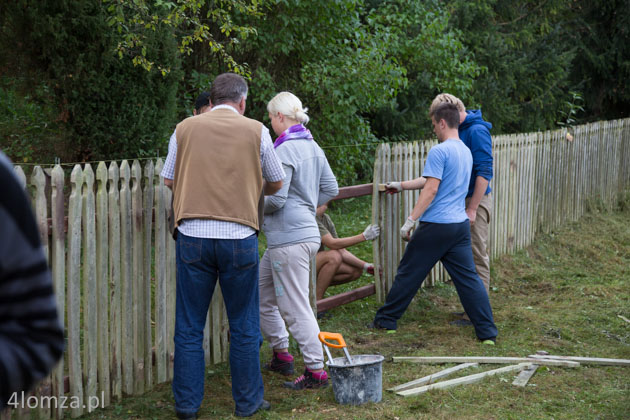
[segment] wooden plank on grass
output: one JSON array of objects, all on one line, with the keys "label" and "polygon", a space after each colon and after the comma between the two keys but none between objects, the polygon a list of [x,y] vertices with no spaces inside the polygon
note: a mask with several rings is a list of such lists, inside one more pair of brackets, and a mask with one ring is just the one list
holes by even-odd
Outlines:
[{"label": "wooden plank on grass", "polygon": [[531,355],[527,357],[539,360],[550,361],[569,361],[578,362],[582,364],[595,365],[624,366],[630,366],[630,360],[626,359],[597,358],[566,356],[539,355]]},{"label": "wooden plank on grass", "polygon": [[375,294],[376,290],[374,284],[370,284],[365,286],[317,301],[317,308],[319,312],[324,311],[332,308],[337,307],[350,302]]},{"label": "wooden plank on grass", "polygon": [[453,367],[445,369],[430,375],[393,387],[387,390],[396,392],[418,387],[427,384],[435,383],[439,379],[443,378],[452,374],[458,371],[471,367],[477,367],[480,365],[477,363],[464,363]]},{"label": "wooden plank on grass", "polygon": [[393,362],[405,362],[433,364],[448,363],[469,363],[492,364],[532,363],[551,366],[574,367],[579,367],[580,363],[568,360],[556,360],[529,358],[517,357],[478,357],[473,356],[469,357],[393,357]]},{"label": "wooden plank on grass", "polygon": [[418,395],[418,394],[426,392],[433,389],[444,389],[466,384],[477,383],[486,377],[509,372],[522,370],[530,366],[532,363],[521,363],[516,365],[512,365],[480,373],[445,381],[397,392],[397,395],[406,396]]},{"label": "wooden plank on grass", "polygon": [[532,365],[525,369],[521,371],[512,383],[512,385],[521,387],[525,387],[530,379],[535,373],[538,367],[537,363]]}]

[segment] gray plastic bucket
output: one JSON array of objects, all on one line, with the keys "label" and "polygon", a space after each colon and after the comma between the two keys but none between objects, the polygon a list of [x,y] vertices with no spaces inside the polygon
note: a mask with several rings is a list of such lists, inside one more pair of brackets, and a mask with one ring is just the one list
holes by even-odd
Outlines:
[{"label": "gray plastic bucket", "polygon": [[337,402],[341,404],[358,405],[368,402],[380,402],[382,398],[382,364],[384,357],[380,355],[353,355],[352,358],[353,363],[351,365],[345,357],[334,358],[332,362],[327,362],[332,381],[332,386],[334,395]]}]

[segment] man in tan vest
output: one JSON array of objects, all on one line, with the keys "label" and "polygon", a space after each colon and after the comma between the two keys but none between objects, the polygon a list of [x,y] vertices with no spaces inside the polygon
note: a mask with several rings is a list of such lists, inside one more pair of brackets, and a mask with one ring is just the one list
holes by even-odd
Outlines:
[{"label": "man in tan vest", "polygon": [[244,117],[248,87],[242,76],[226,72],[215,79],[210,90],[211,111],[188,118],[177,125],[175,138],[169,143],[169,151],[162,173],[165,185],[173,190],[175,223],[179,232],[176,251],[177,275],[174,376],[172,385],[177,416],[181,419],[195,419],[203,398],[205,364],[202,342],[207,313],[217,280],[220,284],[229,321],[232,392],[237,416],[245,417],[270,408],[270,404],[262,398],[264,392],[258,353],[262,342],[259,324],[258,265],[259,261],[257,232],[260,228],[258,205],[261,193],[272,195],[281,188],[285,174],[280,161],[275,153],[268,129],[260,122]]}]

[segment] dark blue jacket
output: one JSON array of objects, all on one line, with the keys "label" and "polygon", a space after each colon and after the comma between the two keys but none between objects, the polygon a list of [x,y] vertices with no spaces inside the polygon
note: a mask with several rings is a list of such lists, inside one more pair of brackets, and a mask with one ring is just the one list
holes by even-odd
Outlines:
[{"label": "dark blue jacket", "polygon": [[[483,120],[481,110],[468,110],[466,119],[459,125],[459,137],[471,151],[473,161],[473,165],[467,197],[472,196],[477,176],[481,176],[489,181],[493,178],[493,166],[492,143],[490,132],[493,124]],[[489,184],[485,194],[488,194],[491,190]]]}]

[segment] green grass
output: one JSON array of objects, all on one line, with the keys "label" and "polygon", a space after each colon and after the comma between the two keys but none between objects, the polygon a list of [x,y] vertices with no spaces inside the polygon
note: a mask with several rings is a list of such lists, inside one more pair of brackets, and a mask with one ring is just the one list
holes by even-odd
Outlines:
[{"label": "green grass", "polygon": [[[540,235],[535,244],[517,254],[503,257],[493,262],[491,300],[499,333],[496,347],[482,346],[475,338],[472,328],[450,326],[451,312],[461,309],[452,283],[421,290],[399,323],[399,330],[395,333],[368,330],[364,327],[372,318],[379,305],[373,296],[332,310],[331,317],[320,321],[321,330],[343,333],[352,354],[382,354],[387,358],[383,366],[383,383],[384,389],[436,372],[448,366],[391,363],[391,356],[526,356],[540,350],[559,355],[630,359],[630,325],[617,315],[630,318],[630,209],[627,203],[614,213],[590,213],[580,220],[550,234]],[[281,387],[284,378],[264,372],[265,396],[272,404],[272,411],[256,415],[261,419],[612,419],[628,418],[630,409],[630,367],[582,366],[576,369],[551,367],[539,369],[524,389],[511,386],[514,375],[508,374],[487,378],[482,382],[405,398],[383,391],[383,402],[355,407],[341,406],[335,402],[332,389],[290,393]],[[163,384],[141,397],[131,397],[88,416],[100,419],[173,419],[173,399],[169,384]],[[231,397],[228,364],[221,364],[208,367],[206,378],[206,392],[200,415],[202,419],[233,418],[233,402]],[[356,199],[329,209],[341,235],[357,234],[369,221],[369,203],[364,199]],[[370,260],[371,251],[368,243],[352,248],[359,257]],[[270,351],[265,343],[260,359],[270,358]],[[301,358],[296,356],[298,372],[303,369]],[[476,372],[464,369],[457,377]],[[358,282],[368,283],[371,278],[363,276]],[[338,294],[345,285],[330,290]],[[491,369],[489,364],[476,371]]]}]

